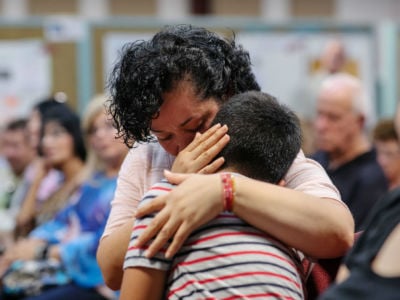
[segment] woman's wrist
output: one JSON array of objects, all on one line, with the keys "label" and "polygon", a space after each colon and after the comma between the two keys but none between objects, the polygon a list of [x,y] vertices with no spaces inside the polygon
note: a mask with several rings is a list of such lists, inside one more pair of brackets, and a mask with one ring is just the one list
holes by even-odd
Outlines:
[{"label": "woman's wrist", "polygon": [[235,197],[235,182],[234,175],[230,173],[227,173],[223,172],[225,173],[220,173],[220,177],[222,186],[222,202],[224,210],[225,211],[233,212],[233,209]]}]

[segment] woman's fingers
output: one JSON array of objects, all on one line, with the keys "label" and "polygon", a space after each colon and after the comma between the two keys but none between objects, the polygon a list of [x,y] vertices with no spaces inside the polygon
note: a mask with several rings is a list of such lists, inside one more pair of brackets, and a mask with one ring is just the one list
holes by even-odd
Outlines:
[{"label": "woman's fingers", "polygon": [[174,235],[180,224],[180,220],[179,220],[175,218],[170,218],[168,221],[158,233],[156,237],[148,248],[146,252],[146,257],[150,258],[151,257],[152,257],[163,248]]},{"label": "woman's fingers", "polygon": [[[199,157],[205,153],[209,152],[210,153],[214,153],[213,158],[223,147],[229,141],[227,134],[228,129],[226,125],[225,125],[215,130],[209,130],[202,134],[197,142],[197,146],[192,149],[191,151],[194,157]],[[215,153],[215,149],[220,150]],[[223,145],[222,147],[221,149],[221,145]]]},{"label": "woman's fingers", "polygon": [[171,243],[167,249],[166,253],[165,254],[166,258],[171,258],[176,254],[188,237],[192,231],[193,230],[186,225],[188,223],[182,223],[176,232]]},{"label": "woman's fingers", "polygon": [[182,174],[173,173],[165,171],[165,176],[170,182],[179,185],[166,195],[166,205],[152,221],[148,227],[143,231],[136,242],[135,246],[142,247],[152,239],[154,239],[149,246],[146,252],[146,257],[151,257],[166,245],[170,239],[173,239],[167,249],[166,256],[169,257],[173,256],[194,229],[198,228],[216,216],[223,208],[221,200],[221,189],[220,182],[215,179],[216,175]]},{"label": "woman's fingers", "polygon": [[192,152],[196,150],[200,146],[204,143],[207,143],[202,146],[206,145],[211,142],[210,139],[220,137],[227,133],[227,127],[226,125],[222,126],[220,124],[216,124],[203,133],[196,133],[196,135],[192,142],[184,149],[185,151]]},{"label": "woman's fingers", "polygon": [[165,177],[171,184],[178,185],[190,176],[190,174],[175,173],[168,170],[164,170],[164,175]]},{"label": "woman's fingers", "polygon": [[212,162],[215,157],[225,146],[229,141],[229,137],[227,134],[228,129],[226,125],[222,126],[217,124],[202,134],[198,133],[192,142],[184,149],[177,156],[172,167],[172,171],[183,173],[196,173]]},{"label": "woman's fingers", "polygon": [[168,220],[169,217],[166,214],[165,210],[157,214],[157,215],[150,223],[147,227],[139,236],[135,242],[135,246],[138,247],[143,247],[144,245],[158,234],[160,230]]},{"label": "woman's fingers", "polygon": [[151,201],[151,202],[139,207],[135,214],[136,219],[137,218],[140,218],[145,216],[159,211],[163,208],[165,207],[166,200],[165,196],[159,196]]},{"label": "woman's fingers", "polygon": [[214,161],[210,164],[206,166],[197,173],[204,174],[212,174],[219,170],[222,165],[224,164],[225,160],[223,157],[220,157]]}]

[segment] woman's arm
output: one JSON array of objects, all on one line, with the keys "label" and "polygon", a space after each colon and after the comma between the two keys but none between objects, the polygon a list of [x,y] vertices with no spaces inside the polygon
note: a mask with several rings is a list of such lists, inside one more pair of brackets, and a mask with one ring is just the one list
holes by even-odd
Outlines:
[{"label": "woman's arm", "polygon": [[[297,249],[312,257],[321,258],[337,257],[342,255],[352,246],[354,235],[354,223],[351,214],[346,206],[338,200],[322,198],[294,190],[254,180],[244,177],[235,177],[235,192],[234,213],[249,223],[283,241],[288,245]],[[173,241],[165,255],[169,257],[175,253],[189,234],[196,228],[214,218],[223,208],[221,198],[222,188],[219,175],[183,175],[167,173],[166,176],[169,181],[180,185],[166,196],[156,199],[149,205],[144,207],[138,211],[138,217],[147,214],[155,209],[162,207],[162,203],[167,203],[147,229],[138,239],[138,246],[142,245],[151,238],[157,234],[157,236],[148,250],[149,255],[153,255],[169,238],[173,237]]]},{"label": "woman's arm", "polygon": [[121,284],[123,275],[123,263],[126,252],[130,238],[134,221],[134,218],[132,218],[123,225],[117,228],[109,235],[103,238],[100,243],[97,252],[97,260],[101,269],[106,285],[113,290],[118,290],[121,288]]},{"label": "woman's arm", "polygon": [[234,213],[254,226],[278,238],[288,245],[303,252],[309,256],[319,258],[330,258],[344,255],[353,244],[354,236],[354,223],[351,213],[345,205],[337,200],[326,198],[320,198],[290,189],[243,178],[235,178],[237,188],[235,198]]},{"label": "woman's arm", "polygon": [[106,285],[114,290],[119,290],[122,278],[122,266],[132,228],[133,221],[133,217],[135,213],[138,202],[143,193],[139,186],[144,184],[143,172],[139,173],[139,166],[142,159],[144,164],[146,160],[146,155],[142,155],[142,148],[135,148],[130,150],[125,158],[120,170],[118,177],[117,186],[113,200],[111,203],[111,209],[105,229],[97,250],[97,260],[103,275]]},{"label": "woman's arm", "polygon": [[165,271],[142,267],[136,267],[132,268],[127,268],[124,272],[120,296],[119,300],[161,300],[164,290],[165,275]]}]

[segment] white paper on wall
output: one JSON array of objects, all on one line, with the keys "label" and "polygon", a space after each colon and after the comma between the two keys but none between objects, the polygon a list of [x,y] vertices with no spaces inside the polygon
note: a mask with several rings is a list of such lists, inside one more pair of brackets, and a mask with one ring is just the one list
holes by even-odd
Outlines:
[{"label": "white paper on wall", "polygon": [[0,41],[0,126],[8,120],[15,117],[26,116],[29,112],[34,103],[44,97],[48,96],[51,90],[52,81],[51,76],[51,58],[44,43],[39,40],[12,40],[8,41]]}]

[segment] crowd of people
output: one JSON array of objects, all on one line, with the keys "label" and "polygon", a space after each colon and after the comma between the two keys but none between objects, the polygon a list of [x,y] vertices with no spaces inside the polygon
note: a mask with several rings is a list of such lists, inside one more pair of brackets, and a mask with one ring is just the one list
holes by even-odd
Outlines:
[{"label": "crowd of people", "polygon": [[[1,239],[0,274],[3,286],[0,299],[50,300],[55,299],[210,299],[237,298],[312,299],[306,288],[314,265],[320,261],[343,258],[336,281],[320,295],[320,299],[395,299],[399,291],[400,265],[395,262],[399,247],[399,221],[400,147],[398,135],[400,128],[400,107],[396,119],[382,120],[370,132],[370,102],[361,79],[339,67],[324,75],[313,92],[313,112],[306,121],[311,137],[305,130],[301,114],[260,89],[252,70],[249,53],[232,38],[226,38],[204,28],[190,25],[165,26],[150,39],[126,44],[109,77],[107,94],[92,98],[82,117],[64,102],[52,98],[36,103],[28,117],[9,122],[1,134],[1,153],[9,168],[7,185],[0,192],[1,219],[0,223]],[[16,293],[9,285],[18,267],[32,261],[56,261],[67,282]],[[305,152],[304,137],[312,138],[312,147]]]},{"label": "crowd of people", "polygon": [[[96,259],[96,252],[99,239],[103,231],[109,212],[116,185],[119,168],[127,152],[127,148],[121,141],[116,139],[116,131],[107,115],[105,96],[101,95],[94,98],[89,104],[81,122],[79,116],[65,103],[61,103],[54,99],[47,99],[35,106],[28,122],[32,122],[29,133],[28,126],[24,128],[33,139],[24,139],[33,143],[25,147],[35,151],[30,164],[26,164],[26,175],[21,178],[20,186],[24,188],[23,199],[15,216],[13,228],[8,231],[9,237],[0,260],[0,272],[3,276],[3,284],[7,283],[0,299],[114,299],[116,294],[106,287]],[[68,280],[63,284],[49,289],[45,288],[31,292],[23,291],[22,287],[18,290],[9,286],[10,271],[22,261],[27,262],[35,260],[57,261]],[[16,277],[14,285],[23,280],[23,273],[20,278]]]}]

